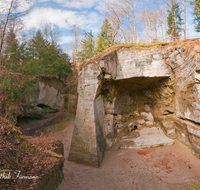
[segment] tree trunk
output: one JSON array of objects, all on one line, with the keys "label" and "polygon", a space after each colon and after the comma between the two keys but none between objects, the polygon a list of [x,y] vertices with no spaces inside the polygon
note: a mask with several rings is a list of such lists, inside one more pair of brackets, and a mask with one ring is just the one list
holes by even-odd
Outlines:
[{"label": "tree trunk", "polygon": [[186,0],[184,0],[184,39],[186,39]]},{"label": "tree trunk", "polygon": [[0,65],[2,65],[2,51],[5,35],[7,26],[9,19],[9,15],[10,17],[12,7],[14,2],[14,0],[12,0],[10,6],[7,17],[6,18],[6,22],[5,22],[2,35],[0,47]]}]

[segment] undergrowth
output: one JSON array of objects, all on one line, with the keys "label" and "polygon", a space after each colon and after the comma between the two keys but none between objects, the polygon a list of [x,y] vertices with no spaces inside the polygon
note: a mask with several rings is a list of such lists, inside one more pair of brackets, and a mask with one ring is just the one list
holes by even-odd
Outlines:
[{"label": "undergrowth", "polygon": [[[16,189],[25,190],[34,189],[37,185],[39,181],[38,180],[48,173],[58,160],[57,158],[51,156],[46,150],[51,150],[56,147],[57,140],[53,138],[44,136],[34,138],[28,137],[24,137],[20,131],[16,127],[11,124],[4,118],[0,118],[0,174],[1,178],[0,189]],[[19,176],[35,176],[35,179],[20,179]],[[4,177],[10,175],[10,179],[5,179]]]}]

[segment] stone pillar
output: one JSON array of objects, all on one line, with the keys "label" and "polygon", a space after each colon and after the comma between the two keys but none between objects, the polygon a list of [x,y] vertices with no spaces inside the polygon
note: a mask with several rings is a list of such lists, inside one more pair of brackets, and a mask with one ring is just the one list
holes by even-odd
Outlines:
[{"label": "stone pillar", "polygon": [[71,145],[69,156],[68,160],[96,167],[99,167],[106,149],[106,142],[104,132],[104,111],[103,102],[102,98],[100,94],[100,90],[102,81],[102,72],[100,67],[97,64],[91,63],[83,67],[79,75],[78,88],[78,95],[79,93],[78,102],[76,116],[75,125]]}]

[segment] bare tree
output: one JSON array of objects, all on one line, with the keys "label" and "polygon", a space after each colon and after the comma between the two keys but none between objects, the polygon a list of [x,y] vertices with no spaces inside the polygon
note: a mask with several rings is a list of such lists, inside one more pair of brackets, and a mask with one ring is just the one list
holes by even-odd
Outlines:
[{"label": "bare tree", "polygon": [[[136,0],[116,0],[113,2],[105,2],[106,15],[116,32],[116,38],[122,37],[123,43],[132,41],[136,43],[141,40],[150,43],[154,42],[167,41],[168,37],[166,32],[168,27],[167,21],[168,11],[172,6],[177,3],[180,4],[180,0],[162,0],[163,2],[156,0],[151,0],[151,9],[147,5],[148,8],[141,10],[141,5],[144,6],[143,2]],[[184,27],[184,35],[186,38],[186,24]],[[184,14],[185,24],[186,22],[186,11]],[[132,35],[132,40],[130,40],[130,35]],[[184,10],[186,10],[185,5],[184,3]],[[139,31],[139,28],[144,29]],[[181,0],[185,2],[187,0]],[[165,5],[162,5],[164,1]]]},{"label": "bare tree", "polygon": [[141,16],[140,18],[143,23],[144,23],[143,28],[144,28],[149,39],[149,41],[148,39],[149,43],[152,43],[153,39],[152,30],[152,24],[150,19],[149,10],[146,8],[141,11]]},{"label": "bare tree", "polygon": [[45,23],[44,25],[43,23],[43,33],[45,37],[45,39],[49,41],[52,44],[56,45],[59,39],[60,33],[58,29],[59,28],[54,27],[53,24],[49,23]]},{"label": "bare tree", "polygon": [[[31,10],[29,9],[24,10],[23,7],[24,6],[21,0],[11,0],[9,1],[4,1],[1,5],[0,22],[1,28],[0,26],[1,31],[0,46],[0,65],[2,65],[2,57],[3,47],[6,35],[7,30],[9,27],[10,26],[14,27],[17,23],[16,21],[18,18],[18,22],[19,22],[19,18],[23,16],[29,12]],[[16,24],[15,25],[11,25],[14,24]],[[27,0],[26,2],[28,2]]]},{"label": "bare tree", "polygon": [[116,41],[120,41],[118,39],[118,35],[121,35],[119,34],[120,26],[120,25],[117,21],[116,23],[115,17],[113,17],[112,15],[108,18],[110,22],[112,27],[112,31],[110,31],[112,34],[112,39],[111,44],[115,43],[113,42]]},{"label": "bare tree", "polygon": [[141,19],[145,24],[144,23],[145,29],[147,32],[148,30],[149,41],[150,43],[155,42],[157,42],[164,41],[163,32],[166,33],[166,31],[167,27],[165,27],[166,23],[166,17],[163,16],[163,11],[161,11],[158,9],[151,11],[146,8],[141,11]]},{"label": "bare tree", "polygon": [[79,27],[80,26],[74,25],[73,25],[71,29],[71,33],[73,34],[73,40],[71,45],[72,49],[72,56],[73,64],[75,68],[78,68],[79,66],[77,63],[77,57],[76,59],[78,51],[80,42],[81,30]]},{"label": "bare tree", "polygon": [[[106,16],[111,19],[117,29],[118,27],[120,31],[123,39],[123,43],[125,43],[128,36],[124,35],[127,33],[131,34],[130,33],[130,32],[125,31],[124,28],[127,23],[129,23],[129,29],[131,30],[132,36],[132,41],[136,43],[138,43],[137,42],[136,21],[137,17],[138,0],[120,0],[122,1],[109,2],[105,3],[107,11],[108,11],[109,15]],[[125,22],[125,26],[124,24]]]},{"label": "bare tree", "polygon": [[163,0],[163,2],[167,5],[170,10],[174,4],[178,3],[179,5],[180,1],[178,0]]},{"label": "bare tree", "polygon": [[168,11],[166,11],[170,8],[166,8],[169,6],[165,5],[161,5],[157,2],[159,1],[153,0],[155,7],[155,8],[158,12],[159,16],[159,22],[161,37],[162,40],[160,41],[167,41],[167,34],[166,32],[168,27],[167,24],[167,19],[166,19],[168,15]]},{"label": "bare tree", "polygon": [[113,29],[117,29],[117,34],[116,32],[115,37],[118,33],[119,35],[119,29],[122,35],[123,41],[123,43],[126,43],[125,35],[122,27],[125,14],[124,16],[124,14],[121,10],[119,4],[114,2],[107,2],[105,3],[106,11],[107,11],[106,15],[109,19],[111,22]]},{"label": "bare tree", "polygon": [[183,18],[184,22],[183,27],[184,35],[184,39],[186,39],[186,0],[184,0],[184,9],[183,7],[184,13]]},{"label": "bare tree", "polygon": [[132,31],[132,35],[134,43],[137,43],[137,39],[136,24],[136,19],[138,4],[138,0],[122,0],[118,6],[120,7],[120,8],[124,13],[124,14],[127,18],[130,25],[131,31]]},{"label": "bare tree", "polygon": [[146,31],[149,38],[149,43],[155,42],[159,42],[161,38],[159,36],[159,31],[163,31],[161,29],[162,25],[161,20],[161,15],[159,11],[160,10],[157,10],[151,11],[146,8],[141,11],[141,14],[140,19],[144,24],[143,23],[144,28]]},{"label": "bare tree", "polygon": [[2,58],[2,50],[5,37],[6,30],[9,20],[11,13],[12,7],[13,9],[14,0],[12,0],[10,4],[9,10],[8,11],[7,16],[4,22],[2,22],[2,32],[1,36],[0,51],[0,65],[2,61],[1,56]]},{"label": "bare tree", "polygon": [[132,30],[129,25],[126,27],[124,27],[124,33],[126,37],[126,43],[132,43],[133,41],[133,37]]}]

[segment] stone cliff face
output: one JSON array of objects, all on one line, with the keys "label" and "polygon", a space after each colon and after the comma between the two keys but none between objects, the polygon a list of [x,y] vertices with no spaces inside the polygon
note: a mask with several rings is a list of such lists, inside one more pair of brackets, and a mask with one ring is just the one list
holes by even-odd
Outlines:
[{"label": "stone cliff face", "polygon": [[37,117],[41,117],[45,115],[47,113],[55,112],[59,110],[63,107],[64,102],[64,98],[62,95],[64,94],[63,89],[64,91],[64,86],[63,82],[55,78],[49,79],[45,78],[41,78],[36,85],[36,89],[33,93],[32,95],[23,97],[20,102],[20,104],[17,108],[17,115],[21,117],[30,117],[34,118]]},{"label": "stone cliff face", "polygon": [[175,44],[166,44],[165,46],[143,47],[127,47],[119,46],[108,51],[108,53],[103,53],[88,61],[82,68],[80,72],[78,90],[79,96],[76,119],[76,123],[70,151],[69,160],[71,160],[98,167],[101,161],[107,146],[112,146],[113,138],[120,138],[134,129],[134,127],[144,126],[148,127],[153,126],[161,126],[169,137],[174,138],[176,137],[187,145],[197,153],[200,154],[200,104],[199,100],[200,92],[200,64],[198,56],[200,44],[199,40],[192,40],[179,42]]}]

